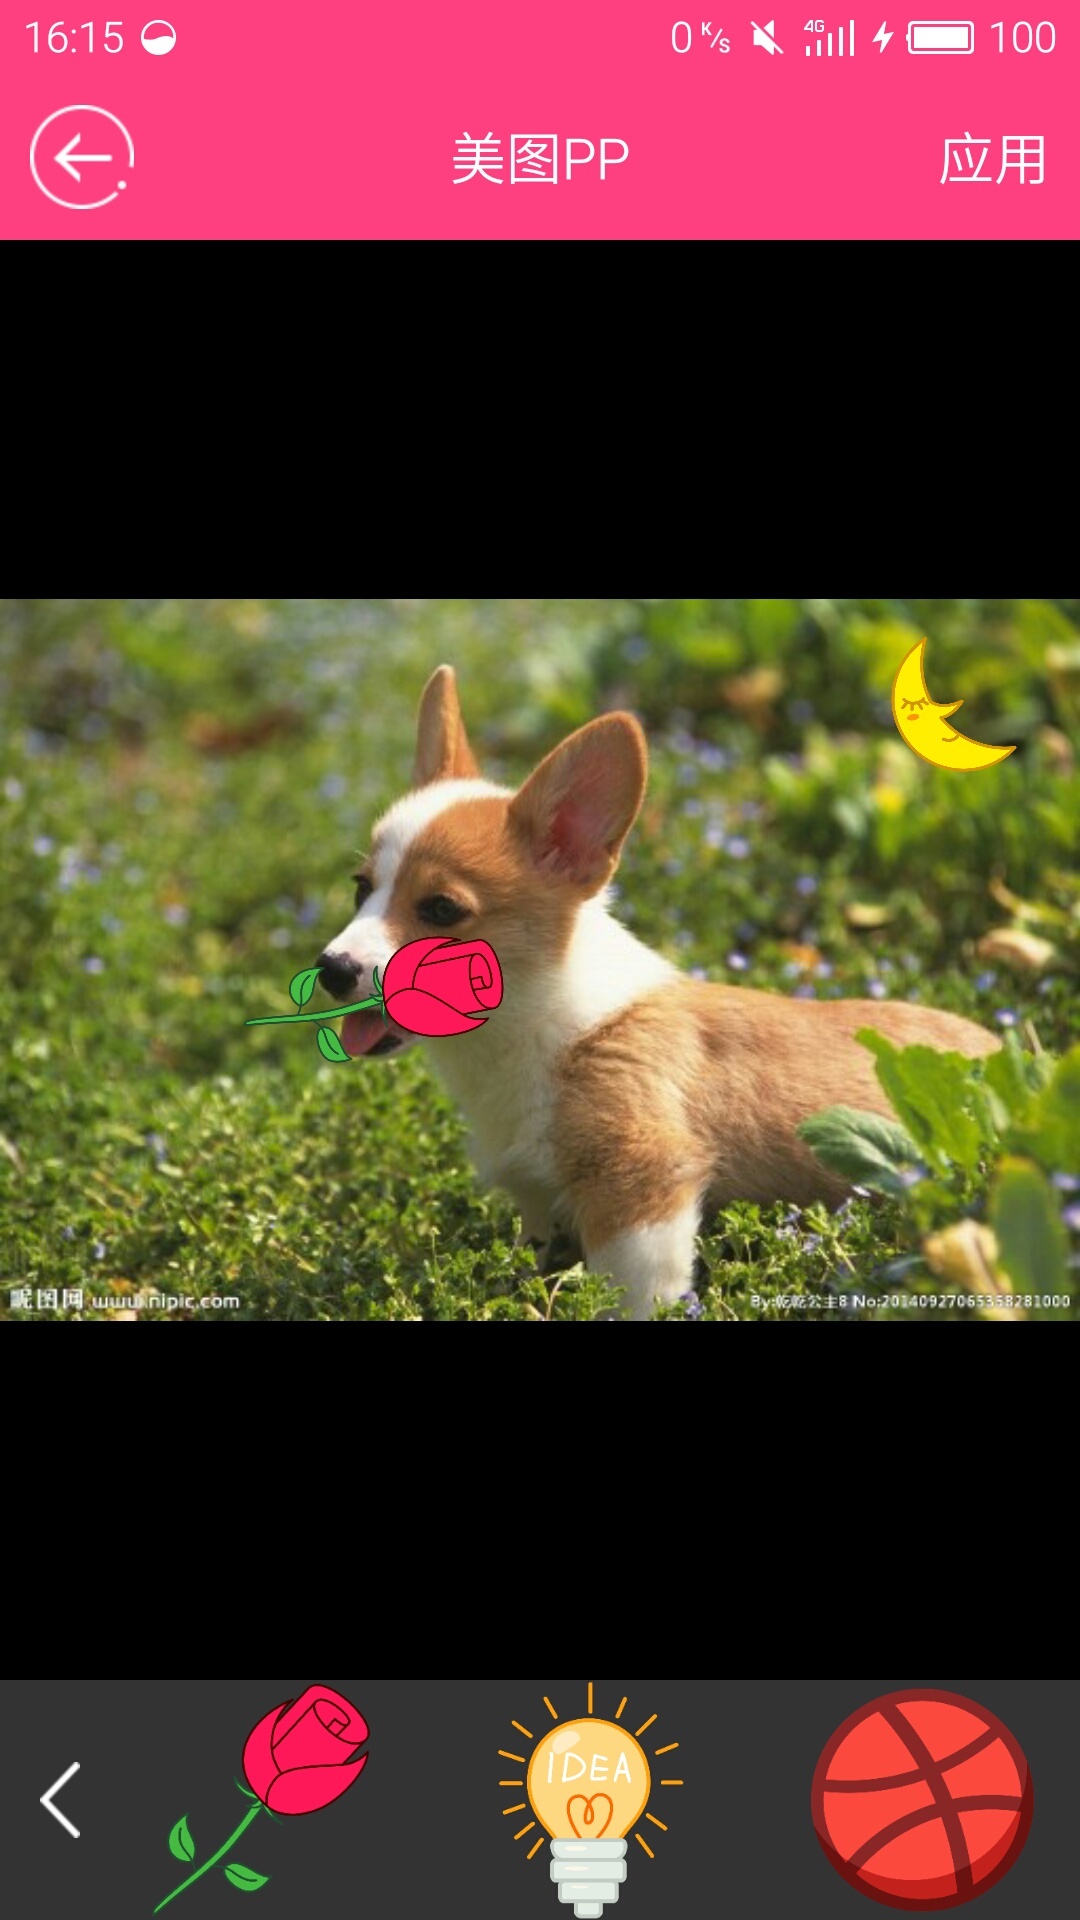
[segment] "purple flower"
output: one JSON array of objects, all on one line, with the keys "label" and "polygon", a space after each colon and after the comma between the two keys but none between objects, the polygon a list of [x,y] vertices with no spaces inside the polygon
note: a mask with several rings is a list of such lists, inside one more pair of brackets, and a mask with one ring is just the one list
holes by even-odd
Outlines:
[{"label": "purple flower", "polygon": [[707,978],[707,972],[705,968],[699,966],[695,966],[688,969],[689,977],[703,980]]},{"label": "purple flower", "polygon": [[686,1319],[696,1319],[702,1317],[704,1309],[697,1294],[694,1290],[690,1290],[680,1298],[686,1303]]},{"label": "purple flower", "polygon": [[291,944],[293,936],[289,928],[276,928],[269,933],[269,944],[273,947],[279,949],[286,947]]},{"label": "purple flower", "polygon": [[801,974],[802,969],[799,963],[794,961],[786,961],[781,969],[783,976],[789,979],[795,979]]},{"label": "purple flower", "polygon": [[101,916],[101,925],[103,930],[110,934],[117,934],[123,930],[123,922],[111,913],[106,913]]},{"label": "purple flower", "polygon": [[61,868],[58,880],[59,890],[67,892],[79,878],[93,884],[101,879],[101,867],[84,861],[74,848],[66,848],[61,851]]},{"label": "purple flower", "polygon": [[347,782],[343,774],[331,773],[324,777],[319,786],[318,793],[321,798],[331,800],[342,797],[347,789]]},{"label": "purple flower", "polygon": [[822,961],[815,964],[814,971],[816,977],[824,979],[831,979],[834,970],[832,964],[826,961]]},{"label": "purple flower", "polygon": [[803,999],[807,999],[816,997],[816,990],[812,984],[804,982],[794,988],[792,997]]},{"label": "purple flower", "polygon": [[75,1229],[69,1225],[65,1225],[61,1230],[61,1236],[67,1240],[71,1240],[75,1238]]},{"label": "purple flower", "polygon": [[975,977],[974,984],[978,991],[987,991],[995,984],[997,977],[996,970],[986,970],[981,972]]},{"label": "purple flower", "polygon": [[732,836],[725,842],[725,850],[731,858],[742,860],[749,856],[751,849],[749,841],[740,836]]},{"label": "purple flower", "polygon": [[5,780],[3,790],[6,798],[13,803],[22,799],[24,794],[23,784],[16,777],[10,777]]},{"label": "purple flower", "polygon": [[106,1245],[99,1241],[93,1244],[92,1253],[94,1259],[100,1261],[106,1257]]},{"label": "purple flower", "polygon": [[748,957],[740,952],[734,951],[727,955],[727,966],[736,971],[746,971],[750,965]]},{"label": "purple flower", "polygon": [[804,725],[814,718],[815,710],[813,703],[803,698],[794,698],[788,703],[787,710],[788,715],[794,725]]},{"label": "purple flower", "polygon": [[37,835],[32,842],[32,851],[39,857],[45,857],[53,852],[55,843],[52,837],[47,835]]},{"label": "purple flower", "polygon": [[632,635],[622,643],[621,652],[623,657],[629,664],[638,664],[647,658],[650,650],[648,641],[643,635]]},{"label": "purple flower", "polygon": [[871,998],[880,999],[886,997],[888,990],[886,984],[882,980],[875,978],[868,982],[867,990]]},{"label": "purple flower", "polygon": [[811,874],[800,874],[795,881],[795,889],[798,894],[804,897],[812,896],[818,889],[819,883],[817,877]]},{"label": "purple flower", "polygon": [[697,757],[701,765],[710,771],[722,771],[728,766],[731,757],[727,751],[710,743],[699,743],[697,747]]},{"label": "purple flower", "polygon": [[1055,983],[1052,978],[1047,978],[1039,983],[1038,988],[1039,995],[1047,995],[1053,991]]},{"label": "purple flower", "polygon": [[813,1233],[804,1237],[803,1242],[803,1250],[806,1252],[811,1252],[817,1249],[821,1243],[821,1238],[820,1234]]},{"label": "purple flower", "polygon": [[181,904],[169,904],[163,910],[163,918],[170,925],[177,928],[185,926],[189,918],[189,909]]},{"label": "purple flower", "polygon": [[1015,1010],[1006,1008],[996,1010],[993,1017],[997,1023],[1005,1027],[1015,1027],[1018,1023],[1019,1017]]},{"label": "purple flower", "polygon": [[748,800],[742,802],[740,808],[741,817],[745,820],[752,821],[760,818],[763,811],[761,804],[755,801]]},{"label": "purple flower", "polygon": [[167,1157],[168,1150],[167,1143],[163,1135],[158,1132],[150,1131],[144,1137],[147,1145],[153,1153],[158,1164],[164,1161]]},{"label": "purple flower", "polygon": [[677,767],[677,778],[681,784],[694,784],[698,778],[698,767],[690,761],[684,761]]},{"label": "purple flower", "polygon": [[297,915],[300,926],[309,927],[313,925],[320,916],[320,907],[318,901],[307,899],[302,904]]},{"label": "purple flower", "polygon": [[691,797],[682,804],[682,811],[685,816],[692,817],[700,817],[704,811],[704,803],[699,797]]},{"label": "purple flower", "polygon": [[1080,1232],[1080,1204],[1072,1204],[1064,1209],[1062,1213],[1062,1219],[1069,1231]]},{"label": "purple flower", "polygon": [[663,862],[663,871],[670,876],[678,876],[683,870],[683,861],[673,858]]},{"label": "purple flower", "polygon": [[928,1169],[921,1163],[915,1167],[902,1169],[898,1176],[903,1188],[910,1189],[921,1182],[927,1175]]},{"label": "purple flower", "polygon": [[104,972],[105,968],[105,961],[101,958],[96,956],[92,956],[85,959],[82,964],[83,970],[90,974],[100,974]]},{"label": "purple flower", "polygon": [[726,826],[721,822],[712,822],[705,828],[705,841],[710,848],[719,849],[724,846],[726,837]]},{"label": "purple flower", "polygon": [[1072,1193],[1080,1190],[1080,1178],[1066,1172],[1056,1171],[1051,1176],[1051,1183],[1059,1192]]}]

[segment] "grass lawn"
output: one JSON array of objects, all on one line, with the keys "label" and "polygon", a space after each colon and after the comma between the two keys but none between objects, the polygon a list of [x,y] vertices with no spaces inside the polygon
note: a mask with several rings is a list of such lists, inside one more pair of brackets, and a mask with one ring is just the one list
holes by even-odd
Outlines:
[{"label": "grass lawn", "polygon": [[[289,1010],[287,983],[349,918],[352,868],[375,813],[406,786],[419,689],[441,659],[456,665],[466,718],[487,772],[514,782],[563,734],[605,706],[630,705],[649,728],[651,790],[618,877],[617,910],[635,932],[699,975],[799,995],[922,998],[1062,1055],[1078,1042],[1080,648],[1077,604],[1046,601],[0,601],[0,684],[10,722],[0,779],[5,908],[0,925],[0,1017],[8,1068],[0,1100],[0,1315],[16,1319],[589,1319],[610,1300],[604,1281],[575,1269],[557,1281],[537,1275],[508,1200],[477,1188],[458,1116],[416,1050],[400,1060],[335,1066],[320,1060],[309,1028],[244,1028],[245,1018]],[[931,1306],[947,1282],[963,1283],[962,1241],[941,1243],[958,1222],[994,1223],[1000,1156],[982,1150],[956,1166],[927,1133],[922,1160],[892,1197],[854,1198],[838,1213],[733,1205],[707,1223],[696,1290],[665,1318],[1014,1318],[1015,1307]],[[1000,766],[967,776],[934,769],[908,751],[890,721],[888,691],[901,656],[925,632],[934,699],[967,698],[959,723],[978,737],[1020,745]],[[1024,1134],[1053,1221],[1030,1216],[1048,1251],[1026,1270],[1066,1288],[1068,1318],[1080,1313],[1080,1120],[1066,1087],[1044,1153]],[[159,1294],[239,1302],[180,1312],[148,1303]]]}]

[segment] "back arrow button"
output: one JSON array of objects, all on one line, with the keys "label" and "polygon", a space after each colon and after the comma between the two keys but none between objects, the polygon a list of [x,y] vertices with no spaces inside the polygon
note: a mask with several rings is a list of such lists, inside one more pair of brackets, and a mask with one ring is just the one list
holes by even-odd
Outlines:
[{"label": "back arrow button", "polygon": [[73,1763],[40,1798],[40,1802],[74,1838],[79,1838],[79,1831],[52,1802],[53,1797],[79,1769],[80,1763]]}]

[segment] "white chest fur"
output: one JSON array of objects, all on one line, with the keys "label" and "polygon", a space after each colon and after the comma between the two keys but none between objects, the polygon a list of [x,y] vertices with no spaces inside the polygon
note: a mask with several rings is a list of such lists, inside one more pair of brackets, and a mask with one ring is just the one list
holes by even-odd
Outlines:
[{"label": "white chest fur", "polygon": [[553,1205],[558,1200],[552,1131],[556,1065],[562,1049],[603,1020],[674,975],[675,969],[612,919],[599,897],[580,909],[573,936],[560,965],[553,970],[506,973],[503,1003],[480,1032],[425,1043],[430,1057],[471,1127],[474,1159],[482,1179],[517,1194],[542,1187]]}]

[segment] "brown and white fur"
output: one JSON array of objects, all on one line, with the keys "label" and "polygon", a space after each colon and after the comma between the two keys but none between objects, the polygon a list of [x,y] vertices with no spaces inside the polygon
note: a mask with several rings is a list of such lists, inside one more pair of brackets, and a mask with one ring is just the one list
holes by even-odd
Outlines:
[{"label": "brown and white fur", "polygon": [[800,1120],[836,1102],[889,1114],[869,1053],[854,1041],[855,1030],[870,1025],[900,1044],[918,1042],[976,1057],[994,1050],[998,1040],[966,1019],[909,1003],[795,1000],[759,991],[690,981],[611,917],[604,895],[646,790],[647,762],[643,730],[630,714],[610,713],[582,727],[547,756],[517,792],[481,779],[460,714],[453,670],[443,665],[427,683],[420,706],[414,788],[377,821],[360,885],[371,890],[320,962],[347,971],[351,999],[400,945],[433,933],[431,901],[448,901],[463,911],[447,937],[490,941],[504,974],[504,1002],[483,1027],[465,1036],[422,1040],[392,1028],[400,1046],[422,1044],[470,1122],[474,1160],[483,1181],[506,1189],[520,1210],[525,1236],[549,1244],[557,1231],[577,1238],[590,1268],[624,1287],[623,1309],[641,1320],[691,1287],[696,1233],[711,1208],[734,1199],[838,1202],[847,1189],[816,1161],[794,1132]]}]

